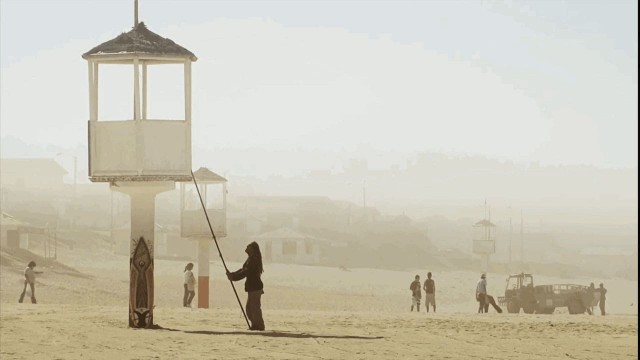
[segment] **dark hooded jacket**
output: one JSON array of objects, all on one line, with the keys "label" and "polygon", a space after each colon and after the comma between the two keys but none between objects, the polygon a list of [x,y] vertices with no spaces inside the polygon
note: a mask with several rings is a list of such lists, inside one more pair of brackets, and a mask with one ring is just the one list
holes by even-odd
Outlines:
[{"label": "dark hooded jacket", "polygon": [[250,255],[243,265],[241,269],[231,273],[231,280],[236,281],[246,278],[245,285],[244,287],[246,292],[256,291],[263,290],[263,284],[260,278],[261,274],[259,264],[259,259],[251,256]]}]

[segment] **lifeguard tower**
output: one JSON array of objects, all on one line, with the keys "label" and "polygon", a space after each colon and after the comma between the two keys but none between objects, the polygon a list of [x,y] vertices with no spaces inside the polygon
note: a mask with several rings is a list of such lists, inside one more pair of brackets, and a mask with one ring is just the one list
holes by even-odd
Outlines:
[{"label": "lifeguard tower", "polygon": [[481,256],[481,271],[485,272],[488,271],[489,260],[491,255],[495,253],[495,239],[496,225],[492,223],[487,219],[482,219],[473,225],[473,253]]},{"label": "lifeguard tower", "polygon": [[[181,237],[198,241],[198,308],[209,308],[209,300],[210,246],[212,239],[211,232],[196,189],[194,182],[181,182]],[[194,174],[202,200],[205,205],[210,222],[217,239],[226,237],[227,179],[201,166]]]},{"label": "lifeguard tower", "polygon": [[[137,0],[136,0],[134,25],[131,30],[97,46],[81,55],[88,62],[89,102],[88,142],[89,146],[89,177],[92,182],[109,182],[111,189],[128,194],[131,200],[129,327],[149,327],[153,325],[154,291],[154,235],[155,197],[158,193],[175,189],[175,181],[191,181],[191,64],[198,59],[193,53],[170,40],[150,31],[143,22],[138,22]],[[178,63],[184,67],[184,119],[156,120],[147,118],[147,67]],[[133,67],[133,110],[130,118],[106,121],[98,118],[99,90],[99,69],[106,64]]]}]

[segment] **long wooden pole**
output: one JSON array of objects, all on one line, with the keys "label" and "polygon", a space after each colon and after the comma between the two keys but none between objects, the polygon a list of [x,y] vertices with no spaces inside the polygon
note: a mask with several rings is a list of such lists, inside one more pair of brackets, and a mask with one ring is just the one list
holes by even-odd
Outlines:
[{"label": "long wooden pole", "polygon": [[[220,257],[226,272],[229,272],[217,242],[217,240],[210,221],[204,202],[200,193],[196,179],[192,170],[191,172],[192,176],[199,198],[204,212],[213,238]],[[250,328],[251,326],[249,322],[234,285],[233,281],[229,280],[235,295],[244,317],[248,327]]]}]

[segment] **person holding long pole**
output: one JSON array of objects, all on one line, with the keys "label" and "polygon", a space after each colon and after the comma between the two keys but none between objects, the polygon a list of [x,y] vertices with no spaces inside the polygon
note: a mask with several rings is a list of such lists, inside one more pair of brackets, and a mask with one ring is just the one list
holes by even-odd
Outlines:
[{"label": "person holding long pole", "polygon": [[262,258],[259,246],[256,242],[252,242],[244,249],[248,256],[241,269],[234,272],[226,272],[227,278],[232,281],[237,281],[246,278],[244,288],[248,295],[246,305],[246,313],[251,323],[250,330],[265,331],[265,325],[262,317],[261,304],[261,297],[264,293],[261,278],[263,271]]},{"label": "person holding long pole", "polygon": [[[201,194],[193,171],[191,171],[192,179],[194,183],[203,210],[213,239],[217,249],[223,265],[227,274],[229,274],[229,271],[227,267],[223,257],[214,232]],[[251,329],[251,326],[248,319],[246,314],[244,308],[243,308],[232,280],[229,280],[234,293],[244,317],[248,327]],[[260,256],[260,269],[262,269],[261,254]],[[258,255],[259,253],[259,247],[258,249]],[[260,316],[261,319],[261,313]]]}]

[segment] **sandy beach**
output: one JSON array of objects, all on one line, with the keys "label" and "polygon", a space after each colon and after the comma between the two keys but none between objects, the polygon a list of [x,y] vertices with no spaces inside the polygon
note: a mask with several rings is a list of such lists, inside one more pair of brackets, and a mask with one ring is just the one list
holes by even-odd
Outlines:
[{"label": "sandy beach", "polygon": [[[183,261],[155,260],[155,322],[162,330],[137,330],[127,328],[128,269],[126,256],[104,254],[102,261],[87,261],[76,253],[61,253],[61,259],[74,267],[65,267],[56,262],[41,265],[36,290],[38,304],[16,304],[21,287],[21,268],[8,257],[3,257],[0,288],[0,354],[2,359],[198,359],[206,358],[233,359],[382,359],[403,358],[464,359],[511,359],[517,357],[524,359],[616,359],[637,358],[637,282],[617,279],[592,279],[605,282],[609,290],[608,316],[568,315],[565,309],[559,309],[552,315],[498,314],[491,310],[489,314],[476,314],[477,304],[472,298],[478,274],[467,271],[434,272],[437,290],[438,313],[409,312],[410,302],[409,284],[416,273],[424,277],[427,270],[399,271],[375,269],[349,269],[266,263],[263,309],[267,332],[249,332],[229,283],[224,279],[222,264],[216,260],[211,265],[211,307],[207,309],[181,308]],[[503,295],[506,274],[488,273],[489,294]],[[565,279],[540,276],[536,278],[537,283],[588,283],[590,279]],[[247,297],[240,282],[234,284],[243,303]],[[230,269],[238,268],[240,263],[228,263]]]},{"label": "sandy beach", "polygon": [[402,1],[380,0],[323,1],[135,0],[0,0],[0,360],[285,359],[355,360],[456,359],[483,360],[603,360],[638,359],[638,1]]},{"label": "sandy beach", "polygon": [[443,359],[514,359],[637,359],[637,317],[620,315],[600,317],[560,315],[549,316],[527,315],[469,314],[453,313],[447,314],[419,313],[271,310],[265,312],[268,329],[264,332],[250,332],[245,329],[241,315],[236,309],[215,308],[211,309],[157,308],[156,315],[163,330],[137,330],[126,328],[126,306],[98,306],[3,304],[1,354],[3,359],[138,359],[362,359],[422,358]]}]

